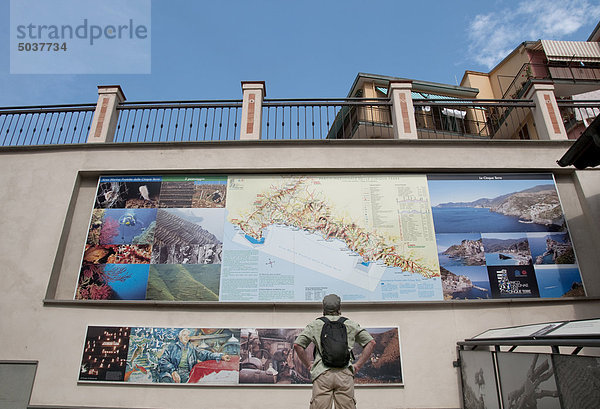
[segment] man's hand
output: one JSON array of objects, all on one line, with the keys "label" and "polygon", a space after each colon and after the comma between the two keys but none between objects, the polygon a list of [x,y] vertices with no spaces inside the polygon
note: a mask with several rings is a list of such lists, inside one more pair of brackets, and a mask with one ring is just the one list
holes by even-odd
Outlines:
[{"label": "man's hand", "polygon": [[173,371],[172,374],[173,381],[176,383],[181,383],[181,379],[179,373],[177,371]]},{"label": "man's hand", "polygon": [[309,369],[312,367],[312,363],[310,359],[308,357],[305,349],[301,346],[297,344],[294,344],[294,350],[296,354],[304,366]]},{"label": "man's hand", "polygon": [[222,355],[221,359],[224,361],[229,362],[231,359],[230,355],[226,354]]},{"label": "man's hand", "polygon": [[370,357],[372,353],[376,343],[377,342],[373,339],[364,347],[359,359],[358,360],[354,365],[353,363],[354,373],[357,374],[366,362]]}]

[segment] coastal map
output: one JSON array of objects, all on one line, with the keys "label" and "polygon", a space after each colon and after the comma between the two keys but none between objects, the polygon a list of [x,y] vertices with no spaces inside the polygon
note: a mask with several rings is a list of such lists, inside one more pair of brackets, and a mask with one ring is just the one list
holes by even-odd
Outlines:
[{"label": "coastal map", "polygon": [[221,300],[296,301],[320,300],[327,293],[336,291],[346,299],[359,300],[413,300],[441,298],[441,286],[431,211],[427,190],[427,180],[423,175],[327,176],[230,176],[227,194],[228,199],[221,282]]}]

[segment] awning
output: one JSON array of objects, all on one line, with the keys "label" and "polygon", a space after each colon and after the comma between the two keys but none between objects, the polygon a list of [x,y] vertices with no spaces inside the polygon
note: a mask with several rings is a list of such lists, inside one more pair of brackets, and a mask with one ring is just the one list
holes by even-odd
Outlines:
[{"label": "awning", "polygon": [[541,40],[542,46],[548,60],[549,61],[560,61],[567,62],[571,61],[594,62],[600,62],[600,43],[596,42],[568,41]]},{"label": "awning", "polygon": [[430,99],[435,100],[458,100],[459,98],[442,95],[430,94],[428,93],[412,91],[411,93],[413,101],[414,100]]}]

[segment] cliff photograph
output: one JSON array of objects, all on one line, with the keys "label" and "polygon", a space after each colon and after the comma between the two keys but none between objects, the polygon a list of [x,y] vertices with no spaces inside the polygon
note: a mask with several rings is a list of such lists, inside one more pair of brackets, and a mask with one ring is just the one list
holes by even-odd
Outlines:
[{"label": "cliff photograph", "polygon": [[480,233],[458,233],[456,234],[440,234],[436,235],[436,240],[438,252],[439,264],[445,266],[480,266],[485,265],[484,249]]},{"label": "cliff photograph", "polygon": [[444,300],[461,299],[487,299],[491,298],[491,291],[487,268],[484,266],[450,266],[446,267],[440,267]]},{"label": "cliff photograph", "polygon": [[561,206],[552,175],[508,175],[487,176],[483,175],[466,175],[459,178],[455,176],[429,176],[428,183],[436,233],[479,232],[531,232],[542,231],[546,232],[565,231],[566,226]]},{"label": "cliff photograph", "polygon": [[528,265],[532,264],[532,258],[527,237],[525,233],[515,233],[511,234],[503,233],[494,234],[490,233],[482,234],[482,238],[485,255],[486,263],[489,266],[518,265]]}]

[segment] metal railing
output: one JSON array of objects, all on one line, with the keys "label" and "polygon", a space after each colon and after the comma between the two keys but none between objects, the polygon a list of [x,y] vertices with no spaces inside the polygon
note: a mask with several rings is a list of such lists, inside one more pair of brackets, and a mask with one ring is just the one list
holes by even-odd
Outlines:
[{"label": "metal railing", "polygon": [[508,98],[515,99],[522,98],[524,93],[527,89],[528,82],[534,79],[594,81],[600,81],[600,67],[586,66],[577,62],[565,63],[561,65],[553,64],[529,63],[524,63],[507,88],[503,93],[502,99]]},{"label": "metal railing", "polygon": [[600,100],[589,100],[585,101],[571,100],[559,100],[557,102],[563,123],[569,139],[577,139],[589,125],[600,113]]},{"label": "metal railing", "polygon": [[424,99],[412,101],[415,108],[415,118],[419,139],[531,139],[527,129],[523,130],[524,125],[531,119],[531,109],[535,106],[532,100],[444,100]]},{"label": "metal railing", "polygon": [[86,143],[96,104],[80,104],[78,105],[60,105],[0,108],[0,146],[44,145],[57,144],[69,144]]},{"label": "metal railing", "polygon": [[238,127],[240,123],[242,100],[227,100],[215,101],[150,102],[124,103],[118,106],[119,116],[114,138],[114,142],[171,142],[194,141],[222,141],[239,139]]},{"label": "metal railing", "polygon": [[365,99],[361,98],[348,98],[344,99],[265,99],[263,103],[262,128],[262,139],[271,140],[296,140],[393,138],[393,131],[391,119],[391,102],[386,98]]},{"label": "metal railing", "polygon": [[[261,140],[380,139],[393,139],[394,135],[391,112],[392,105],[389,99],[350,98],[346,99],[270,99],[263,102]],[[119,115],[113,142],[130,142],[239,141],[242,109],[242,100],[223,101],[141,102],[120,104],[117,109]],[[535,105],[532,100],[453,100],[424,99],[413,101],[418,139],[467,139],[476,140],[499,139],[536,139],[533,125],[531,110]],[[84,104],[80,105],[65,105],[0,108],[0,146],[66,144],[86,143],[96,105]],[[570,138],[577,138],[595,117],[600,114],[600,100],[590,101],[559,100],[558,105],[565,128]]]}]

